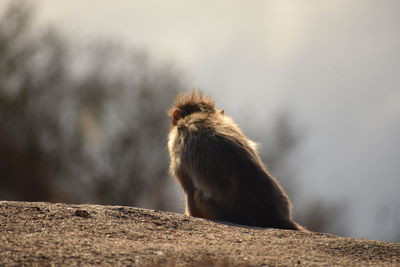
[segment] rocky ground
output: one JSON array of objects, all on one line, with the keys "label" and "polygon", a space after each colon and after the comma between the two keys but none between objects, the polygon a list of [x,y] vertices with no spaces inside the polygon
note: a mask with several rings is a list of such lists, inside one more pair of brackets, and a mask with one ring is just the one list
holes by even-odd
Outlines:
[{"label": "rocky ground", "polygon": [[60,265],[71,266],[81,265],[126,266],[259,266],[400,266],[400,244],[339,237],[327,234],[255,228],[228,225],[173,213],[162,212],[129,207],[89,205],[79,205],[0,201],[0,266],[56,266]]}]

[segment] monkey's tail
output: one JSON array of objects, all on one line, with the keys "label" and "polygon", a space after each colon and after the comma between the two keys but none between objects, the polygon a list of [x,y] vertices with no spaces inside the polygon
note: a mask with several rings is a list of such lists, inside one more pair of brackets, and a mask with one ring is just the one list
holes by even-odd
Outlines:
[{"label": "monkey's tail", "polygon": [[296,229],[297,230],[303,232],[310,232],[310,231],[306,229],[306,228],[299,224],[295,222],[294,222]]}]

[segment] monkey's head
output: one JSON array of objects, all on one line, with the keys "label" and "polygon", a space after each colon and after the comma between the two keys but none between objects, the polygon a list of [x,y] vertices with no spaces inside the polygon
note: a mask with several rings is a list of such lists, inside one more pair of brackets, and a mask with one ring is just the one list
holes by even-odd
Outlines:
[{"label": "monkey's head", "polygon": [[204,96],[203,92],[194,90],[190,93],[179,94],[175,100],[173,107],[168,111],[168,114],[171,118],[171,123],[174,127],[179,120],[184,118],[191,114],[199,112],[213,114],[217,112],[224,113],[223,109],[218,111],[216,110],[214,101],[210,97]]}]

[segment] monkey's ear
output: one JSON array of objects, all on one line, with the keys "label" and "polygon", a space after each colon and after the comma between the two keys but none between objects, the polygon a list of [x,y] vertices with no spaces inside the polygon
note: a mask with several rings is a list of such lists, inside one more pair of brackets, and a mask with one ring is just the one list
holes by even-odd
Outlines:
[{"label": "monkey's ear", "polygon": [[179,109],[175,109],[172,114],[172,117],[174,121],[176,121],[180,119],[181,117],[181,111]]},{"label": "monkey's ear", "polygon": [[219,111],[223,116],[224,114],[224,109],[222,109],[220,110]]}]

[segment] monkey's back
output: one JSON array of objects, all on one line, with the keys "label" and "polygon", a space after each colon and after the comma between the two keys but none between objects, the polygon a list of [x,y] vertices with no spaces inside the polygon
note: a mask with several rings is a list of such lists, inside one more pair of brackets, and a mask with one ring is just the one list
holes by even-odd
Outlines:
[{"label": "monkey's back", "polygon": [[[182,144],[180,159],[180,165],[190,169],[191,179],[195,188],[203,194],[202,200],[214,215],[214,219],[252,226],[281,228],[288,229],[296,229],[295,225],[291,220],[289,199],[286,194],[275,179],[270,174],[260,159],[252,142],[244,135],[240,129],[229,117],[219,114],[207,115],[199,114],[182,121],[177,127],[178,135]],[[210,118],[210,116],[220,116],[217,118]]]}]

